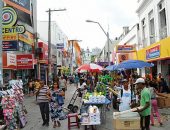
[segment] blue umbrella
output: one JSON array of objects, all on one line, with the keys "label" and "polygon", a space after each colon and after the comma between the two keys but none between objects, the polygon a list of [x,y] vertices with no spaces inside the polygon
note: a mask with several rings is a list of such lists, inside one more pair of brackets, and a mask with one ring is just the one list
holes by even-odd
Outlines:
[{"label": "blue umbrella", "polygon": [[153,67],[154,65],[154,64],[139,60],[127,60],[125,61],[124,61],[117,66],[116,69],[122,69],[120,68],[127,69],[141,68],[148,67]]},{"label": "blue umbrella", "polygon": [[116,70],[117,65],[111,65],[109,66],[108,66],[104,69],[110,71]]}]

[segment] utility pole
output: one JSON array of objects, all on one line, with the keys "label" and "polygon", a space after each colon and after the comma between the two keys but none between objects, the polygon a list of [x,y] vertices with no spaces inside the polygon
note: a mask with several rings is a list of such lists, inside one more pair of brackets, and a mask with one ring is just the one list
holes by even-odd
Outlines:
[{"label": "utility pole", "polygon": [[109,32],[107,32],[107,37],[108,49],[108,64],[110,67],[110,44],[109,41],[110,43],[109,36]]},{"label": "utility pole", "polygon": [[2,51],[2,39],[3,41],[2,36],[2,27],[3,29],[2,22],[2,12],[3,4],[2,0],[0,0],[0,56],[1,54],[0,59],[0,80],[3,85],[3,69],[2,56],[3,58]]},{"label": "utility pole", "polygon": [[65,11],[66,9],[52,10],[49,8],[49,10],[45,12],[48,12],[49,17],[48,26],[48,80],[49,82],[52,78],[51,69],[51,12],[60,11]]}]

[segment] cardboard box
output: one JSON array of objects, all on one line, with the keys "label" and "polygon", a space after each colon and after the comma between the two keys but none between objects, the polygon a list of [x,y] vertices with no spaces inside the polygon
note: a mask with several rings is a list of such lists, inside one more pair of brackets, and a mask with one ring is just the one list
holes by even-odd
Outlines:
[{"label": "cardboard box", "polygon": [[140,130],[140,117],[138,113],[134,112],[129,112],[129,113],[121,115],[122,116],[113,116],[113,124],[114,130]]},{"label": "cardboard box", "polygon": [[157,97],[158,107],[161,108],[166,108],[170,107],[170,97],[167,98],[163,97],[159,97],[161,96]]}]

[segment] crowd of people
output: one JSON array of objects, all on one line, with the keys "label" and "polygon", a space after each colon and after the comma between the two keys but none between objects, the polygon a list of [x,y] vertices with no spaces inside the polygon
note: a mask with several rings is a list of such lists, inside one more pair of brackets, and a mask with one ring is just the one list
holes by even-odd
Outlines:
[{"label": "crowd of people", "polygon": [[[138,106],[142,106],[141,108],[136,110],[140,114],[141,118],[141,126],[142,130],[150,130],[150,124],[154,126],[154,116],[155,114],[161,127],[163,124],[161,120],[160,115],[158,111],[158,106],[156,96],[164,96],[163,92],[164,93],[170,93],[169,88],[166,82],[161,74],[154,78],[148,75],[144,77],[139,76],[137,73],[133,73],[127,76],[125,72],[118,72],[116,73],[110,73],[109,74],[113,79],[108,85],[111,89],[117,92],[117,95],[112,93],[108,91],[106,97],[112,102],[113,108],[121,112]],[[60,77],[55,77],[53,81],[52,86],[45,85],[45,82],[41,80],[34,80],[30,79],[28,83],[29,96],[36,95],[36,100],[39,105],[41,114],[42,115],[43,125],[49,126],[49,120],[50,116],[53,123],[54,128],[62,126],[59,120],[60,114],[62,111],[62,106],[64,103],[65,93],[67,90],[68,82],[70,79],[70,83],[74,83],[77,89],[80,87],[84,87],[88,92],[94,92],[95,87],[99,79],[97,78],[101,75],[104,75],[109,73],[85,73],[87,74],[76,74],[70,78],[62,74]],[[111,102],[107,106],[107,110],[111,110]]]}]

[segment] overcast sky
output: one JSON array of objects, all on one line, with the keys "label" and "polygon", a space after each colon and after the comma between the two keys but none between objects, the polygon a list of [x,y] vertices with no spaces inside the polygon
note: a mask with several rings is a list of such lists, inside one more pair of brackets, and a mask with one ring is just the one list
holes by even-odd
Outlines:
[{"label": "overcast sky", "polygon": [[52,20],[57,22],[59,26],[68,37],[69,39],[73,39],[82,40],[82,42],[80,42],[80,46],[85,49],[88,47],[91,49],[95,47],[103,48],[104,45],[107,39],[105,35],[97,24],[91,23],[87,23],[86,21],[87,19],[99,22],[106,32],[109,30],[110,38],[114,39],[114,38],[119,36],[122,32],[122,27],[124,26],[128,26],[132,27],[133,25],[137,23],[137,14],[135,13],[137,6],[137,0],[37,0],[38,2],[38,20],[43,20],[47,21],[48,19],[48,15],[45,11],[49,9],[49,8],[54,9],[61,9],[65,8],[68,10],[61,12],[53,12],[52,15]]}]

